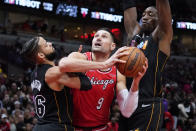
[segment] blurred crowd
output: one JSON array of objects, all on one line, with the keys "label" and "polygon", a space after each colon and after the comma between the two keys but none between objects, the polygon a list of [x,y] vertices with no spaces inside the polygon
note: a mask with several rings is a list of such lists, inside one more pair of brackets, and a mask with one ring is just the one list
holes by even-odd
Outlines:
[{"label": "blurred crowd", "polygon": [[182,131],[192,131],[196,130],[196,82],[196,62],[190,61],[191,60],[187,59],[184,61],[177,61],[176,59],[172,59],[166,64],[166,69],[163,76],[164,80],[163,92],[163,96],[165,99],[165,124],[168,129],[171,129],[168,131],[172,131],[173,128]]},{"label": "blurred crowd", "polygon": [[[122,3],[121,0],[111,0],[107,1],[103,0],[79,0],[75,1],[71,0],[66,1],[67,5],[68,4],[81,6],[79,7],[85,7],[90,8],[95,10],[99,10],[101,9],[102,11],[109,12],[117,12],[122,11],[122,5],[118,3]],[[112,11],[111,9],[112,7]]]},{"label": "blurred crowd", "polygon": [[0,115],[1,113],[0,122],[0,130],[3,131],[31,131],[37,120],[34,117],[35,114],[33,104],[33,100],[32,91],[30,87],[30,82],[29,78],[31,70],[27,70],[24,74],[18,74],[17,77],[15,73],[9,76],[8,75],[4,70],[4,68],[7,69],[1,65],[0,68]]},{"label": "blurred crowd", "polygon": [[49,37],[56,40],[57,41],[61,42],[65,42],[68,40],[76,40],[82,42],[86,45],[90,45],[93,35],[92,37],[93,32],[87,31],[85,31],[85,27],[88,27],[86,26],[81,27],[78,25],[79,26],[66,25],[66,24],[62,22],[60,23],[57,21],[56,20],[54,25],[54,23],[50,23],[51,21],[46,18],[40,18],[35,20],[31,20],[31,18],[27,18],[29,19],[22,21],[18,23],[13,23],[9,18],[8,20],[4,26],[3,27],[0,23],[0,34],[5,34],[19,36],[17,35],[24,34],[33,35],[42,34],[47,37]]},{"label": "blurred crowd", "polygon": [[62,41],[65,41],[64,34],[64,28],[59,28],[54,24],[55,25],[50,25],[50,29],[49,27],[47,19],[36,20],[32,20],[28,19],[22,22],[17,23],[13,23],[9,18],[4,26],[0,26],[0,30],[2,34],[5,34],[18,35],[18,32],[26,32],[30,34],[36,34],[41,33],[48,36],[52,37],[57,38]]},{"label": "blurred crowd", "polygon": [[[93,39],[92,33],[84,33],[83,38],[82,38],[78,35],[71,34],[69,33],[74,31],[73,30],[69,31],[66,30],[64,26],[57,27],[54,23],[54,25],[49,25],[48,20],[46,19],[37,20],[33,21],[29,19],[21,23],[13,24],[8,20],[8,22],[7,26],[0,26],[0,34],[5,34],[18,36],[18,32],[22,32],[21,31],[25,34],[25,33],[33,35],[42,34],[47,37],[53,38],[57,41],[61,42],[65,42],[68,40],[74,40],[82,42],[85,45],[91,45],[92,37]],[[179,56],[196,56],[195,51],[191,51],[185,44],[183,44],[181,39],[179,38],[174,40],[173,39],[171,46],[171,55]],[[120,36],[116,36],[114,33],[115,37],[115,39],[118,45],[122,45],[123,41],[122,40],[122,32],[120,32]],[[15,44],[17,47],[17,48],[22,44],[19,44],[19,36]],[[75,34],[79,34],[81,33],[77,33]],[[13,46],[14,45],[11,45],[9,46]]]}]

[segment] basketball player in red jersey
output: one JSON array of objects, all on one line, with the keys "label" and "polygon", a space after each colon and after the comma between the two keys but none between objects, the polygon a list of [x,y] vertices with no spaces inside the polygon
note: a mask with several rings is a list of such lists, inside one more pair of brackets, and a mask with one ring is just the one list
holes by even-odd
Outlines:
[{"label": "basketball player in red jersey", "polygon": [[[144,71],[139,73],[137,77],[134,79],[129,92],[126,87],[126,82],[125,77],[118,71],[114,65],[109,68],[98,70],[90,70],[85,73],[90,80],[92,87],[93,88],[87,91],[83,91],[73,90],[73,104],[74,108],[73,115],[73,124],[76,128],[76,131],[108,131],[107,123],[109,122],[110,108],[111,105],[116,93],[119,106],[122,113],[125,117],[129,117],[134,111],[137,107],[138,99],[138,88],[139,82],[142,77],[145,73],[148,65],[146,60],[146,65],[143,67]],[[109,29],[105,28],[100,28],[95,34],[92,43],[92,52],[87,52],[83,54],[77,52],[71,53],[68,57],[84,60],[100,62],[108,60],[113,50],[115,49],[116,45],[114,42],[114,38],[112,34]],[[64,65],[69,65],[67,64],[71,62],[66,62],[66,60],[62,59],[59,64],[61,71],[65,72]],[[74,67],[71,64],[70,67]]]},{"label": "basketball player in red jersey", "polygon": [[[51,42],[47,41],[42,37],[36,36],[26,42],[23,46],[21,53],[22,56],[33,63],[35,65],[35,69],[32,73],[31,82],[31,86],[33,94],[33,97],[35,108],[36,117],[38,121],[34,127],[33,131],[75,131],[75,128],[72,127],[72,111],[73,113],[72,104],[73,106],[71,88],[83,90],[88,90],[92,88],[91,84],[87,76],[83,74],[78,73],[74,76],[67,72],[79,72],[84,70],[101,69],[108,67],[108,68],[117,62],[126,62],[118,59],[118,57],[125,55],[127,54],[123,52],[129,48],[123,47],[119,49],[119,50],[115,52],[111,58],[106,61],[102,62],[98,62],[82,61],[78,62],[77,60],[67,58],[66,60],[71,62],[72,68],[68,66],[64,65],[64,69],[66,72],[60,72],[59,66],[55,66],[54,60],[56,57],[56,52],[54,47],[53,47]],[[66,68],[70,69],[65,70]]]}]

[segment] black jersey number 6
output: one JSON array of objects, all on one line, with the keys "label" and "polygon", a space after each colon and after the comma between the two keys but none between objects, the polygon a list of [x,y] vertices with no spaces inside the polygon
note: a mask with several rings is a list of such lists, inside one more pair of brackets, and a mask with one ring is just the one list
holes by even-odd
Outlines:
[{"label": "black jersey number 6", "polygon": [[44,116],[45,112],[45,107],[44,102],[45,104],[45,98],[41,95],[37,95],[35,98],[35,103],[36,113],[39,118],[42,118]]}]

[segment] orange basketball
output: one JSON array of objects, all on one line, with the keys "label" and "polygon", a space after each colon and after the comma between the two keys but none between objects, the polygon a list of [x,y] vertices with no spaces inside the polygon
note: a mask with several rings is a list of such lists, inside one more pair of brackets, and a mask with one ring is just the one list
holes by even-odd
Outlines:
[{"label": "orange basketball", "polygon": [[124,60],[127,62],[125,63],[118,63],[117,67],[119,71],[119,72],[128,77],[133,77],[137,76],[138,72],[142,72],[143,70],[143,65],[145,65],[145,61],[146,59],[144,53],[138,48],[134,47],[130,47],[129,51],[128,49],[129,55],[125,56],[123,56],[119,59]]}]

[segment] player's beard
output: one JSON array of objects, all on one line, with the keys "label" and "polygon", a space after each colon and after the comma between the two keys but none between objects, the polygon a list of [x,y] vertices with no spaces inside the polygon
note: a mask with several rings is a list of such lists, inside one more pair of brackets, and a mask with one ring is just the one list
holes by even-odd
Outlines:
[{"label": "player's beard", "polygon": [[141,27],[140,34],[144,34],[149,36],[155,29],[157,27],[157,23],[154,19],[151,23],[152,24],[142,25]]},{"label": "player's beard", "polygon": [[57,55],[55,50],[49,54],[45,54],[46,59],[48,59],[50,61],[56,60],[55,59]]},{"label": "player's beard", "polygon": [[143,33],[146,35],[150,35],[153,31],[154,28],[151,26],[142,26],[141,29],[140,34],[144,34]]}]

